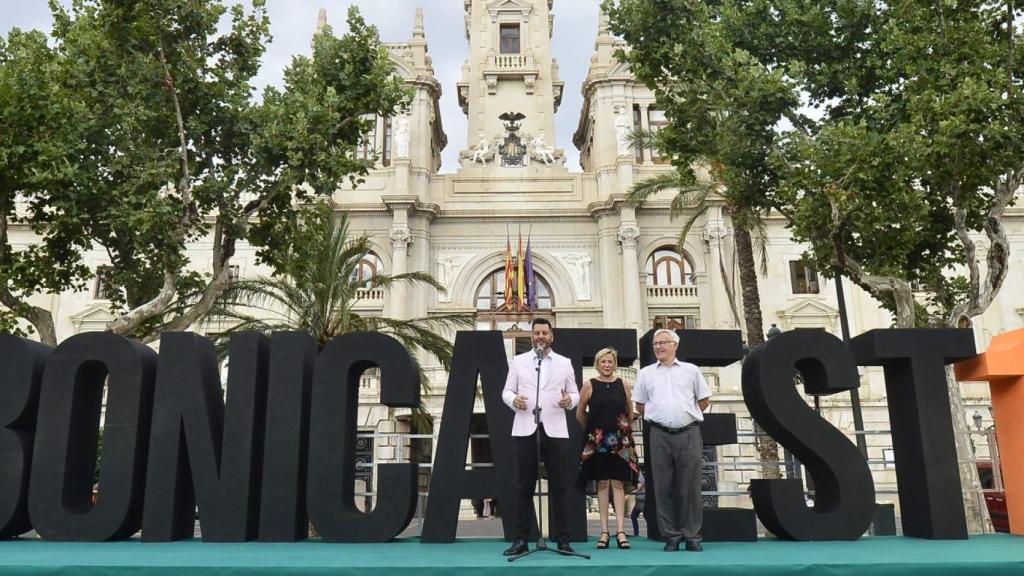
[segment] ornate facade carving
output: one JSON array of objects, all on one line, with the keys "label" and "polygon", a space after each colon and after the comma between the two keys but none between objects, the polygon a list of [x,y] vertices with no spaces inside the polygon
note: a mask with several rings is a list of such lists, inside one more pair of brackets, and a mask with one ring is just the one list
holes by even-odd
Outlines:
[{"label": "ornate facade carving", "polygon": [[410,131],[410,118],[406,115],[400,115],[395,120],[394,153],[396,158],[409,158]]},{"label": "ornate facade carving", "polygon": [[590,264],[592,260],[589,254],[584,252],[574,252],[570,253],[552,253],[565,267],[569,272],[577,295],[577,299],[581,301],[587,301],[591,300],[590,276]]},{"label": "ornate facade carving", "polygon": [[619,156],[629,156],[633,154],[632,146],[629,141],[629,137],[632,129],[631,121],[627,115],[625,106],[615,106],[615,119],[614,124],[616,136],[617,150]]},{"label": "ornate facade carving", "polygon": [[728,237],[733,234],[733,228],[724,222],[719,220],[718,221],[714,221],[707,223],[701,233],[701,239],[705,242],[710,242]]},{"label": "ornate facade carving", "polygon": [[630,248],[635,250],[637,246],[637,241],[640,235],[640,229],[636,226],[632,224],[623,224],[619,229],[617,236],[617,240],[625,248]]},{"label": "ornate facade carving", "polygon": [[442,253],[437,256],[437,281],[444,286],[447,291],[443,293],[439,291],[437,295],[438,302],[451,302],[451,295],[455,285],[455,281],[465,264],[475,255],[471,253]]},{"label": "ornate facade carving", "polygon": [[408,227],[403,225],[394,225],[390,230],[388,235],[392,242],[393,248],[404,248],[408,246],[411,241],[412,236]]}]

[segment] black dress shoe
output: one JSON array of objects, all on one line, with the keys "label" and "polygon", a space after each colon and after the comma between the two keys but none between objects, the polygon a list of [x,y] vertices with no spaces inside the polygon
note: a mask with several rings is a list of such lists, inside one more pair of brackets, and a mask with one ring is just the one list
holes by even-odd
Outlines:
[{"label": "black dress shoe", "polygon": [[513,556],[522,554],[528,551],[528,545],[525,539],[518,538],[513,541],[512,545],[503,552],[503,556]]},{"label": "black dress shoe", "polygon": [[663,549],[664,551],[675,552],[679,550],[680,539],[676,538],[669,538],[666,542]]},{"label": "black dress shoe", "polygon": [[573,553],[575,552],[571,545],[568,537],[563,537],[558,539],[557,549],[562,552],[566,552]]},{"label": "black dress shoe", "polygon": [[701,542],[697,540],[691,540],[686,542],[685,549],[687,551],[695,552],[699,552],[703,551],[703,548]]}]

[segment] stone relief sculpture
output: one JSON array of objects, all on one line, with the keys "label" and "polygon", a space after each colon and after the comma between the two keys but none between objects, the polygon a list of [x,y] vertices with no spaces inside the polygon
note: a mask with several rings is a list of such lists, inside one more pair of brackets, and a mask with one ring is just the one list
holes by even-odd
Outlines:
[{"label": "stone relief sculpture", "polygon": [[410,130],[410,120],[407,115],[397,116],[395,123],[395,138],[394,142],[396,158],[409,158]]},{"label": "stone relief sculpture", "polygon": [[437,257],[437,281],[446,288],[446,292],[437,292],[438,302],[451,302],[451,295],[455,281],[464,265],[471,259],[472,254],[439,254]]},{"label": "stone relief sculpture", "polygon": [[618,156],[629,156],[632,152],[632,147],[629,141],[629,136],[632,129],[630,119],[627,117],[624,106],[615,106],[615,119],[614,123],[616,135]]},{"label": "stone relief sculpture", "polygon": [[569,272],[572,279],[578,300],[583,301],[587,301],[591,299],[590,279],[590,264],[592,260],[589,254],[582,252],[575,252],[573,253],[557,253],[553,255],[560,260]]}]

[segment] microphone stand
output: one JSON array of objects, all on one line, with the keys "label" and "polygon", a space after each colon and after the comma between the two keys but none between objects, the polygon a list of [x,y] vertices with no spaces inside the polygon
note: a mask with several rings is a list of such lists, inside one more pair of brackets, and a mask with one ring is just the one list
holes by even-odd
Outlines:
[{"label": "microphone stand", "polygon": [[538,538],[534,549],[525,552],[521,554],[508,557],[509,563],[540,551],[549,551],[565,556],[572,556],[590,559],[589,555],[576,552],[563,551],[557,548],[549,548],[543,535],[543,497],[540,471],[541,467],[541,452],[542,448],[541,435],[541,418],[540,395],[541,382],[540,381],[541,363],[544,357],[544,349],[537,347],[536,352],[536,386],[535,407],[533,411],[535,423],[537,480],[536,492],[537,500],[536,516],[538,527]]}]

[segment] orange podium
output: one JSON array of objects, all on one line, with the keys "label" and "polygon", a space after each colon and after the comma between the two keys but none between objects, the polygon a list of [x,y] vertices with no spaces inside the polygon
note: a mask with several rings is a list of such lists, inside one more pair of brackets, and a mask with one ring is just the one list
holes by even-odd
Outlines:
[{"label": "orange podium", "polygon": [[987,351],[971,359],[960,362],[955,365],[956,378],[961,381],[988,381],[990,386],[996,435],[999,446],[1001,466],[1011,533],[1024,536],[1024,416],[1024,370],[1024,328],[994,336]]}]

